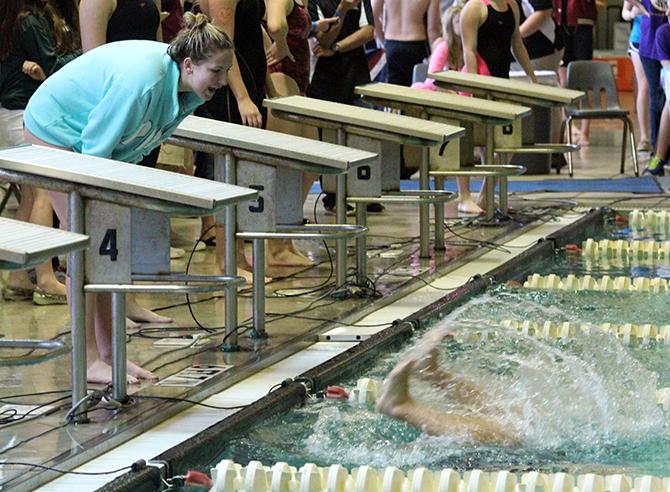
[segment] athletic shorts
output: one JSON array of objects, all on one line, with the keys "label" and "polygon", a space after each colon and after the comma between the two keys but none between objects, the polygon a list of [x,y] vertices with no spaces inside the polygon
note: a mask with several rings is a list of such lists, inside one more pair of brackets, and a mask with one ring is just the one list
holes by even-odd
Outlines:
[{"label": "athletic shorts", "polygon": [[568,26],[566,29],[565,46],[562,65],[567,66],[570,62],[578,60],[589,60],[593,59],[593,26],[589,25],[581,25],[577,26]]},{"label": "athletic shorts", "polygon": [[412,83],[413,69],[416,64],[423,63],[430,55],[430,51],[428,47],[428,41],[402,41],[386,40],[384,47],[387,61],[388,79],[389,83],[401,85],[409,87]]}]

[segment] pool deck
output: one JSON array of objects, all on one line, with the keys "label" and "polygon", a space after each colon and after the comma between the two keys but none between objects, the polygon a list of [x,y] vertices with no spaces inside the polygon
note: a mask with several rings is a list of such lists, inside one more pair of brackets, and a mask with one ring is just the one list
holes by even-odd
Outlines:
[{"label": "pool deck", "polygon": [[[210,364],[221,367],[222,373],[193,388],[147,383],[130,388],[134,395],[202,400],[211,405],[228,407],[249,404],[265,394],[272,386],[344,351],[355,341],[318,342],[318,334],[328,332],[351,336],[378,331],[443,296],[445,291],[462,285],[475,274],[485,273],[524,249],[490,250],[471,243],[466,245],[454,233],[471,239],[524,247],[578,218],[578,211],[567,211],[555,221],[530,223],[519,227],[511,223],[499,228],[470,226],[452,211],[447,250],[429,259],[418,259],[418,225],[415,208],[390,205],[384,214],[369,217],[369,249],[379,253],[397,249],[397,256],[372,256],[368,263],[381,298],[357,298],[335,301],[329,297],[319,298],[320,292],[299,297],[284,297],[327,282],[331,267],[324,247],[315,241],[299,244],[320,265],[301,272],[294,269],[268,269],[268,276],[292,276],[268,284],[266,311],[276,315],[268,315],[269,340],[255,340],[241,334],[242,352],[224,353],[219,348],[222,336],[219,331],[204,333],[204,345],[190,348],[154,345],[156,338],[192,335],[197,327],[182,297],[139,298],[141,303],[175,319],[171,325],[144,325],[143,330],[131,336],[128,348],[129,358],[158,373],[162,381],[189,366]],[[46,415],[3,427],[0,439],[0,490],[32,490],[58,475],[2,465],[2,461],[28,462],[71,469],[105,453],[77,470],[110,470],[127,466],[139,458],[150,459],[233,412],[153,399],[143,400],[121,411],[102,405],[90,413],[91,424],[64,425],[66,410],[57,408],[68,400],[58,400]],[[62,353],[50,358],[2,349],[0,355],[1,406],[8,401],[39,405],[68,396],[70,354]],[[670,207],[667,194],[635,195],[624,193],[536,193],[511,196],[510,205],[516,210],[531,206],[536,211],[555,213],[549,207],[573,201],[581,210],[612,205],[622,209]],[[51,338],[69,329],[66,306],[35,307],[31,302],[0,302],[1,335],[10,338]],[[575,178],[617,179],[620,130],[613,124],[593,124],[591,145],[581,150],[575,161]],[[66,475],[42,486],[39,490],[92,491],[112,479],[114,475],[87,477]],[[205,327],[221,330],[224,300],[190,298],[196,319]],[[193,254],[191,273],[215,273],[213,248]],[[195,219],[174,220],[172,229],[183,238],[194,238],[200,227]],[[251,314],[251,299],[247,296],[240,299],[240,320],[246,320]],[[305,216],[313,220],[315,195],[310,195],[304,209]],[[566,173],[528,177],[514,179],[570,179]],[[12,395],[62,390],[58,393],[11,399]],[[320,204],[316,208],[318,222],[329,222]],[[175,260],[172,269],[185,269],[185,260]],[[649,154],[640,154],[641,167],[646,163]],[[632,176],[632,166],[627,166],[626,178]]]}]

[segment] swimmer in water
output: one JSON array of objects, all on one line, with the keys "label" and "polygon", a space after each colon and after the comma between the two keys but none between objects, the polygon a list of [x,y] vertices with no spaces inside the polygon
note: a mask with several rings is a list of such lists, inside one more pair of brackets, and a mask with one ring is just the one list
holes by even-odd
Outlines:
[{"label": "swimmer in water", "polygon": [[376,408],[378,412],[406,422],[431,435],[445,435],[466,437],[484,444],[515,446],[519,444],[519,438],[509,430],[503,428],[492,419],[488,419],[484,414],[480,417],[460,415],[430,407],[414,400],[409,393],[409,384],[410,376],[414,376],[429,382],[453,398],[466,403],[483,403],[485,396],[478,388],[440,369],[437,363],[437,344],[444,338],[454,337],[450,332],[445,337],[440,330],[426,336],[430,345],[426,354],[422,357],[414,354],[400,361],[390,373],[384,385],[383,391],[377,402]]}]

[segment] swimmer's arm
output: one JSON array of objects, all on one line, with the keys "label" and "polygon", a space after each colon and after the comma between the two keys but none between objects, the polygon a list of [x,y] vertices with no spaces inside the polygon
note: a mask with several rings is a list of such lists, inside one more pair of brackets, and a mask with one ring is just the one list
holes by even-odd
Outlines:
[{"label": "swimmer's arm", "polygon": [[[342,18],[337,18],[340,20],[336,24],[332,25],[330,29],[324,32],[318,32],[314,34],[319,44],[322,48],[331,48],[340,33],[343,24],[342,20],[346,12],[343,12],[336,9],[336,12],[339,12]],[[308,3],[308,11],[312,21],[319,21],[324,19],[325,17],[318,4],[312,1]],[[338,8],[340,7],[338,3]]]},{"label": "swimmer's arm", "polygon": [[461,13],[460,21],[461,27],[461,35],[463,47],[463,58],[467,73],[478,73],[476,54],[477,50],[477,32],[481,23],[481,1],[471,0],[466,4]]},{"label": "swimmer's arm", "polygon": [[456,378],[448,372],[437,369],[432,370],[423,370],[416,373],[418,377],[438,387],[446,392],[449,392],[449,396],[455,398],[464,403],[475,403],[479,404],[485,402],[485,396],[478,387],[463,380]]},{"label": "swimmer's arm", "polygon": [[[228,83],[237,103],[242,122],[245,125],[261,128],[262,124],[262,117],[260,112],[251,99],[242,78],[236,53],[233,59],[233,64],[228,75]],[[231,39],[234,39],[235,33],[235,13],[238,0],[210,0],[207,4],[206,14],[213,20],[214,24],[222,28]]]},{"label": "swimmer's arm", "polygon": [[[162,23],[164,19],[163,19],[161,15],[161,19],[158,26],[156,34],[156,41],[163,42],[162,27]],[[161,13],[162,15],[161,6],[161,1],[159,0],[153,0],[156,7],[160,15]]]},{"label": "swimmer's arm", "polygon": [[107,26],[110,19],[116,8],[116,1],[112,0],[81,0],[79,10],[79,15],[81,38],[83,51],[86,52],[91,50],[106,43]]},{"label": "swimmer's arm", "polygon": [[290,0],[271,0],[266,2],[267,8],[267,31],[274,44],[266,53],[268,65],[273,65],[287,57],[292,61],[296,61],[295,60],[289,49],[287,41],[288,31],[288,27],[287,16],[293,7],[293,2]]},{"label": "swimmer's arm", "polygon": [[519,28],[519,17],[520,17],[518,4],[515,2],[510,2],[510,8],[512,9],[515,19],[515,28],[512,36],[511,45],[514,56],[533,83],[537,83],[537,79],[533,70],[528,53],[523,41]]},{"label": "swimmer's arm", "polygon": [[522,38],[526,38],[539,30],[544,22],[552,16],[552,10],[550,7],[549,9],[537,10],[528,16],[524,22],[519,26],[519,30]]},{"label": "swimmer's arm", "polygon": [[413,401],[409,401],[397,407],[394,416],[405,421],[431,435],[449,435],[461,437],[471,437],[479,443],[515,446],[519,444],[519,438],[502,429],[498,424],[478,418],[458,415],[434,409]]},{"label": "swimmer's arm", "polygon": [[383,20],[384,4],[384,0],[372,0],[373,17],[374,27],[374,33],[379,42],[383,45],[385,41],[384,32]]},{"label": "swimmer's arm", "polygon": [[431,52],[433,52],[441,40],[441,24],[439,0],[431,0],[427,13],[427,29],[428,37],[431,48]]},{"label": "swimmer's arm", "polygon": [[374,28],[370,25],[360,28],[350,35],[337,42],[340,52],[347,52],[359,47],[374,39]]}]

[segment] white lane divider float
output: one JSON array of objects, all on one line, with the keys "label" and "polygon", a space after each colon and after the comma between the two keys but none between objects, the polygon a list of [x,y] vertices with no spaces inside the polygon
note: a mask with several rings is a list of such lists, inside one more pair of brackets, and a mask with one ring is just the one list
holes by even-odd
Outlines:
[{"label": "white lane divider float", "polygon": [[224,460],[211,470],[214,485],[209,492],[632,492],[670,492],[670,479],[651,476],[634,477],[623,474],[601,475],[593,474],[573,475],[565,473],[546,474],[534,471],[518,474],[505,470],[490,472],[471,470],[461,474],[451,469],[434,471],[421,467],[404,472],[396,467],[378,469],[368,466],[362,466],[349,471],[339,463],[324,468],[308,463],[298,469],[285,463],[277,463],[270,467],[262,465],[259,461],[252,461],[244,467],[230,460]]},{"label": "white lane divider float", "polygon": [[667,279],[660,277],[632,277],[619,276],[613,278],[607,275],[595,278],[589,275],[577,276],[570,274],[566,277],[562,278],[555,274],[542,275],[537,273],[528,276],[526,281],[523,283],[523,287],[529,289],[548,290],[581,291],[593,290],[598,291],[627,292],[654,293],[664,293],[668,292],[669,287]]},{"label": "white lane divider float", "polygon": [[591,237],[582,242],[581,249],[581,256],[589,258],[608,259],[613,258],[620,259],[655,260],[665,262],[670,262],[670,240],[658,241],[651,239],[634,239],[630,240],[616,239],[608,239],[596,240]]},{"label": "white lane divider float", "polygon": [[628,220],[630,228],[636,231],[643,230],[654,233],[661,233],[670,229],[670,212],[666,210],[646,210],[634,209],[629,213]]},{"label": "white lane divider float", "polygon": [[[529,336],[537,337],[547,340],[567,340],[573,337],[576,332],[580,331],[587,334],[596,331],[600,331],[613,334],[625,345],[647,345],[651,342],[663,343],[670,346],[670,325],[658,326],[651,324],[637,324],[627,323],[623,324],[603,323],[598,324],[588,323],[553,322],[548,320],[543,322],[507,320],[500,322],[491,320],[484,323],[488,325],[501,325],[507,328],[515,330]],[[459,337],[458,331],[455,336],[458,341]],[[470,337],[476,336],[470,333]]]}]

